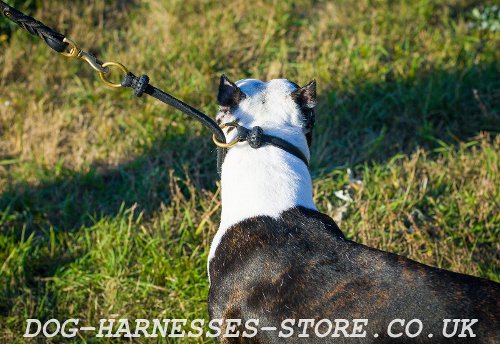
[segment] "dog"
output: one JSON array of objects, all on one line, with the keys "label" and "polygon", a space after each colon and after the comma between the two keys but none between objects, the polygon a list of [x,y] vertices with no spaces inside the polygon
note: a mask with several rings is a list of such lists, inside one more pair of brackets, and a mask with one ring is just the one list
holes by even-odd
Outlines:
[{"label": "dog", "polygon": [[222,209],[220,226],[210,246],[208,266],[210,284],[209,297],[209,315],[212,320],[219,318],[223,334],[230,330],[232,337],[219,336],[220,343],[277,343],[412,342],[417,343],[468,342],[489,343],[500,342],[499,303],[500,285],[488,280],[431,267],[391,253],[385,252],[347,240],[333,220],[317,210],[313,200],[312,180],[307,167],[316,100],[316,84],[314,80],[302,88],[285,78],[266,82],[247,78],[234,83],[222,75],[219,86],[217,122],[222,125],[228,142],[242,141],[240,127],[247,133],[257,126],[264,134],[282,139],[300,151],[303,157],[271,144],[254,147],[247,142],[240,142],[229,149],[222,167],[221,182]]}]

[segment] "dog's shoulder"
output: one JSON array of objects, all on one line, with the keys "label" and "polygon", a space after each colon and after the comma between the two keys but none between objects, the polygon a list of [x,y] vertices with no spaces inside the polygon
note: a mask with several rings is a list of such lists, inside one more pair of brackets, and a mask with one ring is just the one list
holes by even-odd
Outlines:
[{"label": "dog's shoulder", "polygon": [[303,207],[294,207],[282,213],[279,218],[273,218],[269,216],[258,216],[246,219],[228,229],[223,236],[213,258],[210,263],[210,275],[215,277],[229,266],[245,264],[253,257],[267,255],[272,253],[274,257],[267,257],[275,261],[277,255],[291,257],[288,251],[307,250],[342,241],[344,240],[344,235],[337,225],[330,217],[315,210],[307,209]]}]

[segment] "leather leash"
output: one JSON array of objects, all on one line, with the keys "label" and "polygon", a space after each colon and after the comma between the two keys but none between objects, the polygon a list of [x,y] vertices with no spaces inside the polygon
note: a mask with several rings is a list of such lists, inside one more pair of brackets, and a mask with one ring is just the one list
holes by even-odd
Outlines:
[{"label": "leather leash", "polygon": [[[87,62],[93,69],[97,71],[102,81],[108,86],[113,88],[128,87],[133,89],[135,96],[140,97],[145,94],[173,107],[199,122],[210,130],[213,136],[213,140],[217,147],[217,171],[220,176],[227,149],[240,142],[248,142],[252,148],[257,149],[264,145],[271,145],[281,149],[295,156],[301,160],[308,166],[308,160],[300,149],[280,138],[264,134],[262,128],[256,126],[250,130],[235,123],[227,123],[223,127],[236,126],[238,133],[237,138],[230,143],[226,143],[226,139],[221,127],[212,119],[203,113],[173,96],[149,84],[150,78],[146,75],[136,76],[127,69],[123,64],[116,62],[103,62],[80,48],[75,42],[37,20],[8,5],[0,0],[0,10],[6,17],[33,35],[42,39],[49,47],[67,57],[81,59]],[[119,69],[123,74],[123,79],[121,83],[114,83],[107,78],[111,68]]]},{"label": "leather leash", "polygon": [[[225,143],[225,136],[222,130],[213,119],[198,110],[167,93],[149,84],[149,78],[146,74],[138,77],[128,71],[124,65],[116,62],[102,62],[94,56],[82,50],[75,42],[37,20],[8,5],[3,1],[0,0],[0,10],[6,17],[27,31],[31,34],[40,38],[51,48],[56,51],[69,58],[76,58],[84,60],[94,69],[99,73],[101,79],[107,86],[115,88],[124,87],[129,87],[134,89],[135,96],[140,97],[145,93],[173,107],[199,122],[209,129],[213,135],[220,142]],[[122,83],[113,83],[107,78],[111,68],[116,68],[122,71],[124,76]],[[217,147],[217,169],[220,176],[222,163],[226,152],[225,148]]]}]

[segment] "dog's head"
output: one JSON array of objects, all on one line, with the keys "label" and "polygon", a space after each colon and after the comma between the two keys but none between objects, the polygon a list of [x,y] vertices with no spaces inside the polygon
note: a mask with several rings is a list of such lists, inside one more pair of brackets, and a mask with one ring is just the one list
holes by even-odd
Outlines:
[{"label": "dog's head", "polygon": [[[316,82],[312,81],[302,88],[287,79],[277,79],[266,82],[253,79],[244,79],[234,83],[222,74],[220,81],[218,97],[219,109],[217,120],[219,125],[235,121],[248,128],[258,125],[265,129],[270,127],[274,130],[283,130],[287,132],[299,132],[306,137],[308,145],[310,146],[312,137],[312,131],[314,124],[314,108],[316,104]],[[227,142],[233,139],[235,132],[230,127],[225,130]]]}]

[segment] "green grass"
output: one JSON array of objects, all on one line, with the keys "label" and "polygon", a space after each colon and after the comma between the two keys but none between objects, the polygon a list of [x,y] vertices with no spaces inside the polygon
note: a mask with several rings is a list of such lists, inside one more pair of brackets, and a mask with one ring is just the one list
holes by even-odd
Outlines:
[{"label": "green grass", "polygon": [[[318,81],[319,103],[311,169],[319,208],[337,219],[348,238],[429,264],[499,281],[498,239],[500,230],[499,153],[500,91],[498,15],[483,19],[493,3],[461,0],[434,1],[235,1],[225,4],[209,1],[80,1],[68,6],[63,1],[10,1],[61,31],[103,59],[121,61],[137,74],[148,73],[153,83],[208,113],[215,114],[218,76],[223,72],[235,80],[247,77],[266,79],[285,77],[303,85],[313,77]],[[85,325],[112,316],[135,318],[207,318],[208,280],[205,267],[210,241],[217,228],[220,210],[214,152],[207,130],[153,99],[134,99],[127,90],[112,91],[104,86],[84,62],[65,59],[22,31],[0,19],[0,281],[0,342],[21,342],[26,318],[80,318]],[[343,189],[353,200],[343,201],[334,194]]]}]

